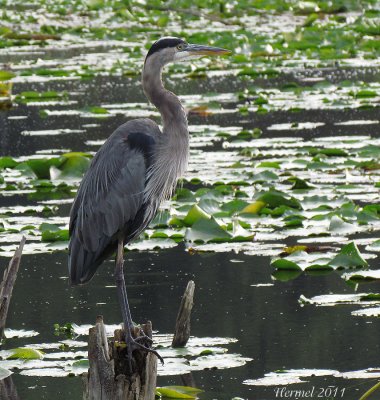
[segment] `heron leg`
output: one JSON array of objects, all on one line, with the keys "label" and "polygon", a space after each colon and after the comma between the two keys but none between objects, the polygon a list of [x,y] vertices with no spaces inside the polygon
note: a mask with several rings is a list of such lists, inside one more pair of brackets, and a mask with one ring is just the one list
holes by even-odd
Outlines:
[{"label": "heron leg", "polygon": [[118,243],[118,247],[116,260],[115,277],[118,294],[118,297],[121,308],[124,325],[124,329],[129,332],[133,327],[133,323],[129,306],[124,276],[124,244],[122,239],[119,239]]},{"label": "heron leg", "polygon": [[127,293],[124,276],[124,244],[123,239],[120,238],[118,242],[118,246],[116,259],[115,276],[119,302],[120,303],[126,337],[126,340],[128,356],[129,369],[132,374],[132,355],[133,351],[138,349],[153,353],[163,363],[162,357],[154,350],[139,343],[138,344],[139,339],[149,343],[149,345],[153,342],[149,337],[144,334],[141,338],[133,338],[132,334],[134,327],[128,301]]}]

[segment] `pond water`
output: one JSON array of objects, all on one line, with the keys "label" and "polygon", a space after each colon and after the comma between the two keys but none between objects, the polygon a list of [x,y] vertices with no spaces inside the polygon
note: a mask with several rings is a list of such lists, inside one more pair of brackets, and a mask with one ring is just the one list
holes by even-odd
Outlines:
[{"label": "pond water", "polygon": [[[192,357],[173,356],[164,344],[160,350],[167,364],[159,370],[158,385],[182,385],[190,379],[182,374],[191,370],[194,385],[205,391],[198,396],[203,400],[260,399],[270,400],[286,396],[282,390],[304,390],[300,397],[357,399],[380,378],[378,259],[380,220],[379,196],[380,168],[380,72],[377,58],[359,57],[338,62],[314,60],[308,53],[308,59],[283,57],[282,63],[258,57],[259,75],[237,60],[199,61],[188,67],[172,66],[165,77],[165,85],[179,95],[189,113],[191,152],[189,169],[174,199],[164,204],[159,218],[139,241],[130,245],[126,255],[126,281],[133,316],[136,322],[152,321],[158,346],[165,342],[163,335],[172,334],[181,297],[189,279],[195,280],[196,288],[191,331],[193,338],[188,350]],[[75,41],[71,36],[58,43],[4,48],[0,52],[0,63],[18,73],[12,79],[12,107],[0,110],[0,266],[4,268],[23,234],[28,237],[6,324],[18,337],[8,338],[2,343],[0,366],[12,370],[12,380],[21,399],[82,399],[82,378],[72,364],[86,357],[86,328],[100,313],[110,326],[121,322],[113,276],[113,260],[106,261],[88,286],[70,288],[67,281],[67,221],[72,199],[89,159],[114,129],[129,118],[148,117],[160,121],[157,111],[145,101],[140,84],[141,55],[132,39]],[[5,360],[9,349],[26,346],[45,351],[44,359],[35,361]],[[305,23],[306,15],[286,16],[283,31],[291,31]],[[54,330],[54,324],[63,325],[73,322],[76,335],[70,339]],[[246,17],[245,23],[254,31],[259,17]],[[267,39],[279,29],[274,26]],[[187,33],[196,35],[188,24]]]},{"label": "pond water", "polygon": [[[377,336],[379,320],[354,317],[350,313],[358,307],[354,304],[337,307],[316,307],[299,304],[300,295],[310,298],[320,294],[354,292],[338,274],[302,275],[296,279],[285,282],[273,279],[269,256],[229,252],[191,253],[181,244],[171,249],[131,251],[127,253],[126,276],[133,315],[137,321],[152,320],[155,329],[161,333],[172,333],[181,296],[188,280],[193,279],[196,284],[195,304],[192,321],[192,335],[199,337],[228,337],[238,339],[227,346],[229,353],[237,353],[253,360],[240,367],[194,371],[193,376],[197,386],[206,391],[200,397],[206,399],[230,399],[235,396],[248,399],[259,398],[273,399],[277,386],[254,386],[242,384],[246,380],[258,379],[272,371],[288,369],[327,369],[343,372],[377,367],[380,352]],[[89,286],[70,288],[67,282],[66,252],[58,251],[53,253],[24,255],[13,297],[8,324],[12,329],[36,330],[40,335],[26,339],[8,339],[4,345],[8,348],[17,347],[23,344],[57,342],[53,327],[55,323],[91,324],[99,313],[104,315],[107,323],[116,324],[121,320],[113,280],[113,261],[106,262]],[[42,107],[21,106],[2,114],[9,138],[2,148],[3,155],[26,156],[38,153],[48,153],[50,149],[80,151],[94,151],[96,147],[85,143],[91,140],[104,140],[113,129],[126,118],[122,115],[105,119],[63,115],[43,119],[38,113]],[[75,82],[43,84],[43,90],[79,91],[77,108],[84,107],[90,98],[92,104],[107,103],[112,104],[144,101],[135,80],[107,78],[89,82]],[[80,377],[47,377],[25,376],[15,372],[12,377],[21,399],[80,398],[83,389]],[[240,126],[247,128],[261,127],[267,140],[273,136],[267,126],[294,121],[294,116],[283,111],[263,116],[242,117],[237,114],[218,114],[207,117],[190,116],[190,125],[217,125],[221,127]],[[313,128],[301,132],[300,139],[332,138],[327,125],[345,119],[347,111],[311,111],[295,114],[301,121],[326,121],[324,128]],[[355,399],[369,384],[360,380],[348,380],[328,375],[297,386],[303,388],[337,386],[347,388],[344,399]],[[176,87],[177,92],[200,94],[204,91],[224,93],[232,78],[210,80],[183,82]],[[1,206],[19,206],[36,207],[41,201],[31,201],[26,194],[15,194],[1,198]],[[370,136],[377,124],[340,128],[334,135],[357,133]],[[42,131],[46,130],[77,129],[84,132],[52,135],[22,135],[23,131]],[[200,147],[204,153],[203,162],[208,163],[207,153],[222,151],[221,146],[212,142]],[[159,378],[159,385],[181,384],[180,376],[163,376]],[[355,120],[374,120],[378,116],[373,111],[355,112]],[[29,89],[41,91],[41,84],[14,86],[17,91]],[[67,217],[70,204],[59,205],[58,216]],[[281,246],[296,244],[297,237],[280,241]],[[377,290],[377,284],[366,284],[365,289],[369,293]],[[235,91],[245,83],[234,79]],[[52,110],[64,110],[68,107],[52,106]],[[27,116],[25,119],[12,119],[17,115]],[[96,126],[83,130],[83,124]],[[352,239],[369,236],[356,234]],[[370,260],[371,266],[376,267],[376,260]],[[284,136],[290,135],[290,130],[284,130]]]},{"label": "pond water", "polygon": [[[330,369],[344,372],[378,366],[379,348],[377,337],[378,321],[352,317],[350,313],[356,306],[316,308],[302,307],[297,303],[301,293],[308,297],[323,293],[352,293],[338,276],[304,276],[289,282],[272,282],[267,257],[224,254],[190,255],[181,248],[156,252],[130,252],[127,257],[127,283],[133,315],[137,321],[152,320],[155,328],[162,333],[172,333],[179,301],[188,280],[193,278],[196,283],[195,303],[192,321],[192,334],[198,337],[211,336],[237,338],[238,342],[228,345],[229,352],[235,352],[254,359],[242,367],[220,370],[208,370],[193,372],[195,384],[206,391],[200,397],[206,399],[230,399],[236,396],[248,399],[275,399],[274,386],[265,387],[242,385],[243,380],[261,378],[265,373],[282,369]],[[12,302],[9,326],[15,329],[33,329],[41,334],[29,339],[28,343],[57,342],[52,324],[74,321],[78,324],[91,324],[96,315],[103,314],[107,323],[117,323],[120,319],[115,289],[106,287],[112,284],[113,263],[107,262],[88,286],[71,289],[62,277],[66,275],[66,256],[62,254],[24,256]],[[82,392],[82,383],[79,377],[59,378],[22,376],[16,372],[12,376],[21,399],[80,399]],[[356,399],[369,384],[363,381],[321,377],[296,387],[306,389],[312,386],[323,387],[334,385],[347,389],[344,399]],[[179,376],[158,378],[158,384],[183,384]],[[19,346],[21,338],[5,342],[10,348]],[[368,289],[377,290],[375,285]]]}]

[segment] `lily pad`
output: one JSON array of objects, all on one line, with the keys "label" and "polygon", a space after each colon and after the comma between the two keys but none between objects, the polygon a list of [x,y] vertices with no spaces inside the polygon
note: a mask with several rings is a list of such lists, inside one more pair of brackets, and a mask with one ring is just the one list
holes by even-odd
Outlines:
[{"label": "lily pad", "polygon": [[203,391],[198,389],[190,387],[182,386],[166,386],[164,387],[160,387],[156,388],[156,395],[157,395],[165,399],[165,398],[178,399],[196,399],[197,397],[196,395]]},{"label": "lily pad", "polygon": [[211,217],[212,216],[207,213],[200,207],[196,204],[189,210],[189,212],[188,213],[183,220],[186,225],[189,226],[193,226],[195,222],[196,222],[203,219],[208,221]]},{"label": "lily pad", "polygon": [[187,229],[185,236],[185,240],[192,242],[219,242],[228,241],[233,237],[229,233],[222,228],[212,216],[211,218],[207,219],[202,218],[197,220],[192,226],[192,227]]},{"label": "lily pad", "polygon": [[15,77],[15,75],[14,73],[10,71],[0,70],[0,81],[7,81]]},{"label": "lily pad", "polygon": [[279,179],[278,175],[271,171],[266,170],[253,175],[250,180],[254,183],[264,182],[268,182],[275,181]]},{"label": "lily pad", "polygon": [[348,273],[345,273],[343,276],[344,279],[349,280],[356,282],[362,282],[369,281],[367,282],[375,281],[380,279],[380,270],[369,270],[365,271],[360,271]]},{"label": "lily pad", "polygon": [[84,374],[82,373],[87,373],[89,369],[89,360],[87,359],[82,359],[74,362],[68,370],[71,372],[71,370],[74,374],[79,375]]},{"label": "lily pad", "polygon": [[267,374],[262,378],[245,380],[243,383],[247,385],[258,386],[277,386],[294,384],[307,382],[312,377],[328,376],[332,376],[339,373],[338,371],[334,370],[305,369],[304,369],[292,369],[288,370],[284,370],[279,372],[271,372]]},{"label": "lily pad", "polygon": [[241,213],[244,214],[244,213],[251,214],[258,214],[267,204],[266,202],[258,200],[253,203],[249,204],[241,210]]},{"label": "lily pad", "polygon": [[301,294],[299,301],[302,304],[312,304],[320,306],[328,306],[340,304],[363,304],[365,305],[369,304],[380,303],[380,294],[366,293],[359,293],[355,294],[335,294],[321,295],[315,296],[311,298],[307,298]]},{"label": "lily pad", "polygon": [[367,261],[363,258],[359,250],[354,242],[351,242],[344,246],[343,246],[339,253],[331,260],[329,264],[336,267],[341,268],[348,268],[367,267],[368,265]]},{"label": "lily pad", "polygon": [[44,355],[42,352],[36,349],[21,347],[22,348],[17,348],[6,351],[10,354],[5,358],[8,360],[20,359],[23,360],[39,360],[43,359]]},{"label": "lily pad", "polygon": [[22,338],[33,337],[39,335],[39,333],[33,330],[15,329],[6,328],[4,332],[5,336],[7,339],[14,338]]},{"label": "lily pad", "polygon": [[0,367],[0,381],[6,378],[12,374],[12,372],[10,370]]},{"label": "lily pad", "polygon": [[6,156],[2,157],[0,157],[0,169],[11,168],[13,168],[18,164],[12,157]]},{"label": "lily pad", "polygon": [[301,205],[299,201],[293,197],[285,193],[275,190],[271,190],[264,193],[259,194],[256,198],[256,200],[265,203],[267,207],[274,208],[281,206],[286,206],[297,209],[302,209]]},{"label": "lily pad", "polygon": [[42,232],[41,239],[44,242],[55,242],[68,241],[69,239],[69,233],[68,229],[60,229],[53,231],[49,230],[45,230]]},{"label": "lily pad", "polygon": [[293,185],[291,188],[292,190],[296,190],[301,189],[301,190],[310,189],[315,187],[316,186],[312,185],[305,180],[297,177],[293,177],[289,178],[289,181],[293,183]]},{"label": "lily pad", "polygon": [[354,232],[359,229],[358,228],[358,227],[352,224],[346,222],[341,218],[335,215],[333,215],[331,219],[329,227],[329,231],[336,233],[350,233]]},{"label": "lily pad", "polygon": [[53,165],[54,166],[58,168],[61,165],[62,161],[60,158],[56,157],[57,158],[43,159],[44,158],[38,159],[31,159],[26,162],[29,167],[31,168],[38,179],[50,179],[50,169]]},{"label": "lily pad", "polygon": [[64,160],[59,167],[60,172],[55,176],[56,180],[58,177],[59,179],[71,177],[78,178],[82,176],[86,172],[89,167],[90,163],[90,159],[83,153],[68,153],[63,155]]},{"label": "lily pad", "polygon": [[362,256],[354,242],[350,242],[342,247],[338,254],[334,255],[330,253],[320,253],[316,252],[312,253],[308,253],[302,250],[293,251],[289,256],[283,258],[279,258],[272,260],[271,265],[278,270],[289,270],[312,271],[326,271],[338,269],[361,268],[369,266]]}]

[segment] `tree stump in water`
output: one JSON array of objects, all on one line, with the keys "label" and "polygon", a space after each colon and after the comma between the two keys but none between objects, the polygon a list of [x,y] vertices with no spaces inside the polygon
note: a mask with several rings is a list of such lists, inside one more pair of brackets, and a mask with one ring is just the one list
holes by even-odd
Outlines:
[{"label": "tree stump in water", "polygon": [[193,305],[193,300],[195,288],[195,284],[194,281],[189,281],[182,299],[177,317],[172,345],[173,348],[186,346],[188,340],[190,336],[190,326],[191,312]]},{"label": "tree stump in water", "polygon": [[19,397],[11,376],[9,376],[6,378],[1,380],[0,383],[0,399],[9,400],[20,400],[20,397]]},{"label": "tree stump in water", "polygon": [[[90,366],[88,374],[85,378],[85,385],[84,400],[154,400],[155,396],[157,369],[157,357],[153,354],[145,351],[135,350],[133,354],[133,372],[129,371],[126,346],[121,339],[124,337],[124,333],[121,329],[115,331],[114,338],[108,344],[103,318],[99,315],[95,327],[90,328],[88,357]],[[142,336],[141,329],[147,337],[152,337],[152,329],[150,321],[149,321],[139,329],[137,327],[133,333],[133,337]]]},{"label": "tree stump in water", "polygon": [[14,255],[10,261],[8,267],[5,269],[2,282],[0,284],[0,340],[4,339],[4,333],[6,320],[13,289],[16,280],[17,274],[19,267],[24,244],[25,244],[26,239],[23,235],[19,246],[16,250]]}]

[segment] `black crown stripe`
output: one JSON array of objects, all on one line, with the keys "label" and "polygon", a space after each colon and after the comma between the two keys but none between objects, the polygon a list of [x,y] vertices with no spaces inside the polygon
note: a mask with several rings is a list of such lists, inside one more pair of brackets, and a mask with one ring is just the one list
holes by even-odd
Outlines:
[{"label": "black crown stripe", "polygon": [[180,44],[185,42],[181,39],[173,37],[169,37],[165,38],[162,38],[156,41],[151,47],[148,52],[147,57],[148,57],[156,52],[169,47],[175,47]]}]

